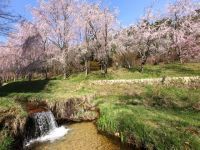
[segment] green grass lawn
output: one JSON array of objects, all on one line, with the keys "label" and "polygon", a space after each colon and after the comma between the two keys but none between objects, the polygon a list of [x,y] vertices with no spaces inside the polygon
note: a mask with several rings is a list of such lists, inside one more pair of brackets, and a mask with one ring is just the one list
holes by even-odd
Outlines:
[{"label": "green grass lawn", "polygon": [[[84,73],[71,75],[67,80],[63,80],[61,76],[50,80],[33,80],[32,82],[24,81],[19,81],[10,83],[0,88],[0,113],[2,114],[8,110],[12,110],[8,112],[21,116],[27,115],[21,104],[30,101],[51,101],[49,102],[66,100],[73,97],[79,97],[91,95],[95,96],[93,102],[101,109],[100,117],[97,122],[98,129],[110,134],[115,134],[119,136],[123,142],[140,143],[141,145],[145,145],[149,148],[155,147],[158,149],[199,149],[200,145],[200,112],[193,107],[200,102],[200,85],[183,87],[177,83],[177,86],[162,86],[125,84],[105,85],[98,85],[90,84],[90,80],[113,79],[124,79],[147,78],[151,78],[167,76],[171,77],[176,76],[200,76],[200,64],[196,63],[192,64],[171,64],[155,66],[145,66],[143,74],[134,69],[129,70],[120,68],[118,70],[110,69],[108,74],[104,78],[100,72],[93,72],[86,77]],[[4,145],[8,145],[11,140],[8,136],[5,136],[4,140],[0,139],[1,144],[3,140]],[[1,135],[4,131],[3,129],[0,133]]]},{"label": "green grass lawn", "polygon": [[[118,134],[123,142],[140,143],[140,145],[145,145],[150,149],[154,147],[154,146],[158,149],[200,149],[200,113],[192,107],[194,105],[199,102],[200,96],[200,89],[193,89],[170,87],[164,87],[144,86],[143,92],[132,89],[132,93],[129,95],[112,95],[102,96],[96,99],[96,102],[100,108],[101,112],[99,120],[97,122],[98,129],[113,135]],[[141,87],[134,87],[138,89],[141,89]]]}]

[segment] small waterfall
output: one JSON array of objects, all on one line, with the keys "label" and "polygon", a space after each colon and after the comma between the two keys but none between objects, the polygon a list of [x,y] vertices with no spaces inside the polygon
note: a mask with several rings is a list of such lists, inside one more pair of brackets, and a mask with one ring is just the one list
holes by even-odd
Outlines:
[{"label": "small waterfall", "polygon": [[59,138],[60,138],[66,134],[68,130],[64,127],[63,126],[59,127],[58,126],[53,114],[52,113],[51,111],[42,111],[44,112],[39,112],[31,114],[28,119],[26,127],[25,141],[24,142],[25,146],[29,146],[31,144],[36,142],[53,141]]},{"label": "small waterfall", "polygon": [[36,113],[34,116],[34,120],[36,120],[35,122],[36,130],[35,134],[40,136],[42,136],[46,134],[50,131],[58,127],[58,126],[53,115],[51,111],[46,112]]}]

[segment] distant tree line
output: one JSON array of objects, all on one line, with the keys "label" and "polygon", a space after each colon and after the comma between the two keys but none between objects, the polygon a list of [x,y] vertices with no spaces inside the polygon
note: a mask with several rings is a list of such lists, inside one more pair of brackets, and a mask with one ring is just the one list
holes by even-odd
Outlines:
[{"label": "distant tree line", "polygon": [[[107,68],[112,65],[125,67],[129,68],[137,66],[143,72],[143,66],[150,60],[155,64],[162,62],[169,63],[175,61],[179,61],[183,63],[187,61],[200,61],[200,7],[199,3],[188,0],[179,0],[169,4],[166,10],[159,14],[153,13],[153,8],[148,8],[143,16],[137,23],[126,28],[121,28],[117,20],[117,11],[104,6],[100,3],[93,3],[88,1],[74,0],[40,0],[37,8],[32,6],[31,11],[34,18],[32,22],[24,20],[17,24],[15,30],[9,33],[8,39],[7,43],[1,44],[0,51],[0,76],[2,81],[14,80],[20,78],[28,78],[30,81],[34,75],[38,76],[41,75],[45,77],[61,74],[66,78],[74,72],[85,71],[86,76],[90,71],[90,66],[92,61],[96,61],[103,75],[107,73]],[[0,30],[2,32],[6,29],[2,26]]]},{"label": "distant tree line", "polygon": [[148,8],[143,18],[136,24],[125,29],[120,30],[113,40],[114,41],[113,46],[117,54],[117,60],[121,62],[121,64],[129,68],[135,65],[139,65],[141,71],[143,71],[143,67],[150,59],[152,64],[157,64],[160,62],[164,62],[168,63],[176,61],[185,62],[200,61],[200,3],[196,3],[191,0],[178,0],[172,4],[168,4],[167,9],[163,13],[159,14],[153,14],[152,8]]}]

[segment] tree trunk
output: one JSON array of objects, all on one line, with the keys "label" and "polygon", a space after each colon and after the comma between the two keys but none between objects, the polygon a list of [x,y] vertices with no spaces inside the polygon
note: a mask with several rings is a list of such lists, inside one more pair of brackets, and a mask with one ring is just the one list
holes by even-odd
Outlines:
[{"label": "tree trunk", "polygon": [[46,81],[48,78],[48,74],[47,67],[44,71],[44,76]]},{"label": "tree trunk", "polygon": [[131,69],[131,66],[128,60],[126,60],[126,63],[128,67],[128,69]]},{"label": "tree trunk", "polygon": [[65,71],[64,73],[64,79],[68,78],[67,77],[67,73]]},{"label": "tree trunk", "polygon": [[181,56],[181,47],[178,47],[178,58],[181,64],[183,64],[183,60]]},{"label": "tree trunk", "polygon": [[101,64],[101,72],[105,77],[105,73],[106,75],[108,71],[107,70],[108,67],[106,66],[108,66],[106,61],[102,61]]},{"label": "tree trunk", "polygon": [[89,74],[91,70],[90,69],[90,61],[88,61],[88,74]]},{"label": "tree trunk", "polygon": [[32,73],[29,73],[28,76],[28,81],[31,81],[32,79]]},{"label": "tree trunk", "polygon": [[89,62],[86,58],[85,60],[85,75],[87,76],[89,74],[90,70],[90,60]]},{"label": "tree trunk", "polygon": [[140,72],[143,72],[144,70],[144,65],[145,65],[147,60],[147,56],[142,56],[142,58],[140,68]]},{"label": "tree trunk", "polygon": [[17,72],[16,74],[16,80],[19,80],[19,76],[20,76]]},{"label": "tree trunk", "polygon": [[0,88],[3,84],[3,80],[1,76],[0,79]]},{"label": "tree trunk", "polygon": [[48,78],[48,67],[46,66],[44,67],[43,68],[43,72],[42,70],[43,74],[43,75],[46,81]]},{"label": "tree trunk", "polygon": [[64,78],[65,80],[67,77],[67,71],[65,66],[63,70]]},{"label": "tree trunk", "polygon": [[108,67],[106,66],[108,66],[106,62],[104,65],[104,72],[106,75],[108,71],[107,70]]},{"label": "tree trunk", "polygon": [[49,79],[48,78],[48,74],[46,70],[45,72],[45,80]]},{"label": "tree trunk", "polygon": [[101,73],[104,74],[104,65],[102,60],[101,63]]},{"label": "tree trunk", "polygon": [[140,72],[143,72],[144,71],[144,67],[142,63],[140,67]]}]

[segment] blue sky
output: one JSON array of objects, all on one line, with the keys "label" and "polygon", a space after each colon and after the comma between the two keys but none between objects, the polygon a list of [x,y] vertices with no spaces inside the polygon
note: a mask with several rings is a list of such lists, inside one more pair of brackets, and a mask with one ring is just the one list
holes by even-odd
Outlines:
[{"label": "blue sky", "polygon": [[[152,2],[154,0],[104,0],[107,6],[108,5],[111,7],[116,7],[118,8],[120,12],[119,15],[119,19],[122,24],[126,26],[135,22],[136,22],[143,13],[145,8],[149,6]],[[31,20],[31,15],[27,8],[29,6],[36,6],[37,4],[37,0],[11,0],[11,9],[15,12],[21,15],[30,20]],[[159,3],[155,6],[159,9],[162,9],[165,5],[167,1],[168,0],[157,0],[158,2]]]}]

